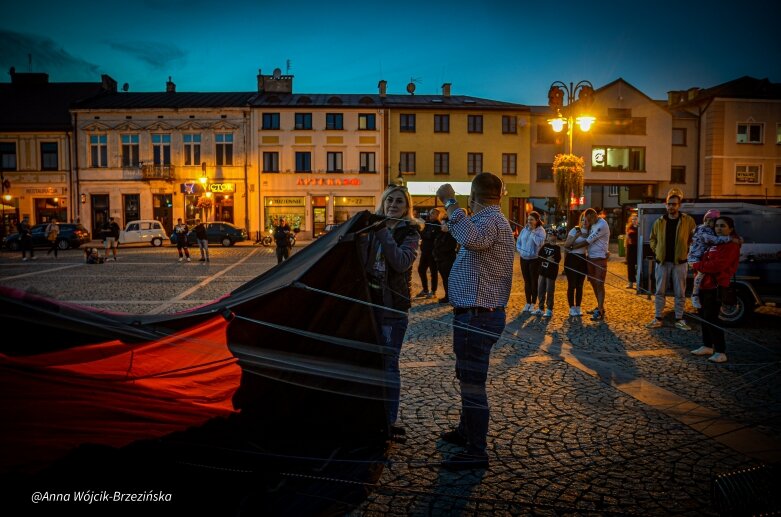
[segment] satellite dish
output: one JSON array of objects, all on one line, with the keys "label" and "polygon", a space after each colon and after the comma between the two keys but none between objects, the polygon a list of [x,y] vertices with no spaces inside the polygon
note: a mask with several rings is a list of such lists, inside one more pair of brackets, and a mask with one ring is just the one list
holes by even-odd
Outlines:
[{"label": "satellite dish", "polygon": [[281,69],[279,68],[275,68],[273,71],[273,78],[275,79],[279,79],[281,76]]},{"label": "satellite dish", "polygon": [[412,82],[411,82],[407,85],[406,89],[411,95],[415,95],[414,94],[416,87],[414,83]]},{"label": "satellite dish", "polygon": [[127,82],[123,84],[122,89],[123,92],[127,92],[129,89],[129,85]]}]

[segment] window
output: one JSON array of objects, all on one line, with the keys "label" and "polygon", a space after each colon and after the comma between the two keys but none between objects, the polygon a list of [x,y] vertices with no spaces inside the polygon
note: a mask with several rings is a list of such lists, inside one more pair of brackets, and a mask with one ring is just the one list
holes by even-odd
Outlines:
[{"label": "window", "polygon": [[762,182],[762,165],[736,165],[735,182],[737,184],[752,185],[760,185]]},{"label": "window", "polygon": [[777,185],[781,184],[781,165],[776,165],[775,170],[775,176],[774,183]]},{"label": "window", "polygon": [[41,152],[41,170],[59,170],[58,151],[58,146],[57,142],[42,142],[40,146]]},{"label": "window", "polygon": [[607,171],[616,171],[645,172],[645,147],[594,147],[592,150],[592,170]]},{"label": "window", "polygon": [[359,158],[360,163],[359,166],[360,167],[359,172],[364,173],[372,173],[376,172],[375,159],[375,152],[361,152]]},{"label": "window", "polygon": [[776,143],[777,145],[781,145],[781,124],[777,124],[776,129]]},{"label": "window", "polygon": [[312,130],[312,113],[295,113],[295,130]]},{"label": "window", "polygon": [[619,186],[613,185],[609,186],[608,187],[608,196],[615,197],[619,196]]},{"label": "window", "polygon": [[215,133],[216,155],[216,165],[233,165],[233,133]]},{"label": "window", "polygon": [[416,114],[400,114],[400,131],[405,132],[416,132]]},{"label": "window", "polygon": [[553,182],[553,174],[552,163],[537,163],[537,173],[536,180],[539,182]]},{"label": "window", "polygon": [[502,155],[502,175],[517,175],[517,153],[506,153]]},{"label": "window", "polygon": [[297,173],[311,172],[311,152],[295,152],[295,169]]},{"label": "window", "polygon": [[737,125],[737,143],[761,144],[763,140],[762,133],[763,125],[761,124],[746,123]]},{"label": "window", "polygon": [[483,119],[482,115],[468,115],[468,133],[483,133]]},{"label": "window", "polygon": [[200,153],[201,135],[199,134],[186,134],[183,135],[185,165],[197,165],[201,163]]},{"label": "window", "polygon": [[342,166],[343,152],[327,152],[327,172],[331,173],[336,172],[343,172],[343,164]]},{"label": "window", "polygon": [[153,156],[153,161],[154,165],[171,165],[170,145],[171,139],[171,134],[152,134]]},{"label": "window", "polygon": [[686,128],[672,128],[672,146],[687,146],[687,132]]},{"label": "window", "polygon": [[90,145],[91,167],[107,167],[107,135],[103,134],[97,135],[90,135]]},{"label": "window", "polygon": [[517,119],[515,116],[511,116],[504,115],[502,118],[502,134],[517,134]]},{"label": "window", "polygon": [[279,152],[263,152],[263,172],[279,172]]},{"label": "window", "polygon": [[434,174],[449,174],[449,153],[445,152],[435,152],[434,155]]},{"label": "window", "polygon": [[399,169],[400,173],[416,173],[416,153],[412,152],[401,152],[400,155]]},{"label": "window", "polygon": [[376,130],[376,114],[370,114],[362,113],[358,115],[359,129],[362,130]]},{"label": "window", "polygon": [[468,153],[467,160],[467,173],[471,175],[483,172],[483,153]]},{"label": "window", "polygon": [[539,144],[556,144],[556,134],[552,128],[549,124],[537,124],[537,138],[536,142]]},{"label": "window", "polygon": [[449,133],[449,114],[434,114],[434,132],[443,133]]},{"label": "window", "polygon": [[672,166],[671,171],[671,180],[670,178],[671,183],[675,183],[684,184],[686,183],[686,166]]},{"label": "window", "polygon": [[280,113],[262,113],[262,129],[267,130],[276,130],[280,129]]},{"label": "window", "polygon": [[122,154],[121,158],[123,167],[138,167],[139,163],[139,134],[121,134],[122,150]]},{"label": "window", "polygon": [[2,170],[9,171],[13,171],[17,169],[16,144],[12,142],[0,142],[0,165],[2,166]]},{"label": "window", "polygon": [[343,130],[343,113],[326,113],[326,129],[333,130]]}]

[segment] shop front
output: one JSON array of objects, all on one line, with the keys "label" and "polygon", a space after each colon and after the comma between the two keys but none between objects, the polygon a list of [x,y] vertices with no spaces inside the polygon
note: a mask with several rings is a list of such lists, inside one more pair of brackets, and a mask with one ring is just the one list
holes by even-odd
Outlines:
[{"label": "shop front", "polygon": [[297,228],[302,232],[301,237],[314,238],[322,234],[327,225],[346,221],[357,213],[365,210],[374,211],[381,192],[381,175],[290,174],[261,174],[262,198],[262,209],[261,220],[266,231],[284,217],[293,230]]}]

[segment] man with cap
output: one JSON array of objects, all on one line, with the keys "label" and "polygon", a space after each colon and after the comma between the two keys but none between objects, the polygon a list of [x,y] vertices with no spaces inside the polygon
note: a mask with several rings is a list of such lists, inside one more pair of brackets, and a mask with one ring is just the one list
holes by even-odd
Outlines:
[{"label": "man with cap", "polygon": [[[697,227],[694,233],[687,260],[690,265],[700,261],[705,252],[713,245],[726,243],[733,239],[731,236],[717,236],[714,229],[714,223],[721,215],[719,210],[715,209],[710,209],[705,214],[703,218],[703,223]],[[702,307],[700,303],[699,296],[700,285],[702,281],[704,274],[697,271],[694,280],[691,300],[693,306],[698,309]]]},{"label": "man with cap", "polygon": [[659,328],[663,326],[663,312],[668,278],[672,278],[675,303],[674,307],[676,323],[675,328],[687,331],[691,329],[683,318],[685,303],[685,292],[687,272],[687,259],[689,248],[696,225],[695,220],[690,216],[680,211],[683,195],[679,189],[671,189],[668,194],[666,200],[666,213],[655,221],[652,227],[649,243],[656,262],[655,269],[656,286],[655,295],[655,318],[645,326],[649,328]]}]

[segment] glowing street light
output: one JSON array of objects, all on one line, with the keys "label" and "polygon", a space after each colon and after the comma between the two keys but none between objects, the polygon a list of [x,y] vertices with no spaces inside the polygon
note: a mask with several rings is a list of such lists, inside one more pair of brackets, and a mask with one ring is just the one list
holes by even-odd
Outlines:
[{"label": "glowing street light", "polygon": [[[584,80],[573,85],[572,81],[568,85],[560,81],[555,81],[550,87],[548,95],[550,107],[556,110],[557,117],[547,120],[554,132],[560,133],[566,125],[569,145],[567,152],[572,155],[574,126],[576,122],[582,132],[588,132],[596,121],[596,117],[585,114],[573,118],[572,105],[576,98],[580,106],[587,110],[593,100],[594,88],[589,81]],[[562,115],[562,109],[567,113],[566,117]],[[564,104],[564,96],[566,92],[566,104]]]}]

